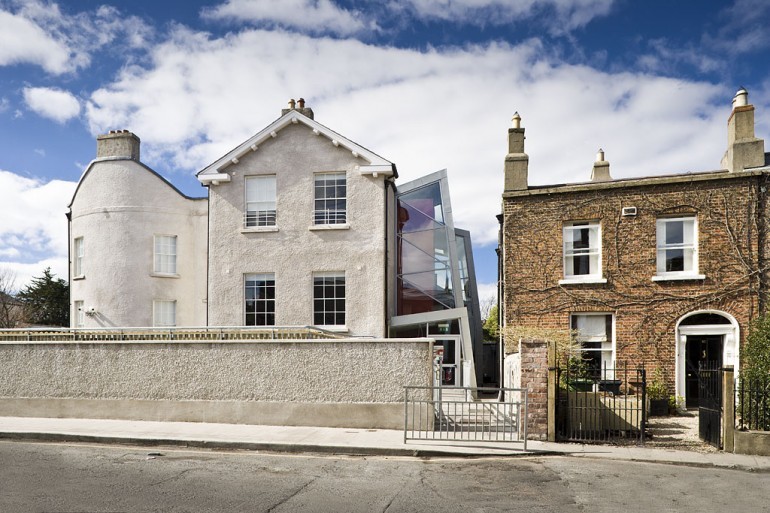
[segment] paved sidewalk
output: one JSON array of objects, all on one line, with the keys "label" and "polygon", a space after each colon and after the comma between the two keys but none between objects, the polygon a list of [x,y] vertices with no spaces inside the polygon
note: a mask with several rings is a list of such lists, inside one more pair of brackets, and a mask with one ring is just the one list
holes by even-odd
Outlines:
[{"label": "paved sidewalk", "polygon": [[770,457],[739,455],[720,452],[704,453],[689,451],[628,446],[586,445],[528,441],[526,452],[522,443],[472,442],[443,440],[403,442],[403,431],[336,428],[268,426],[203,423],[130,421],[120,420],[0,417],[0,440],[11,439],[172,446],[212,448],[364,455],[434,457],[530,457],[557,455],[736,469],[770,473]]}]

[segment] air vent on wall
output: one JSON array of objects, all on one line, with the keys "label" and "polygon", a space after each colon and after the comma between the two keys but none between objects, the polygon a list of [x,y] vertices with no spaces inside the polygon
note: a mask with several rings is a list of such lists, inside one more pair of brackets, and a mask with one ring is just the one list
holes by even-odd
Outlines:
[{"label": "air vent on wall", "polygon": [[622,216],[625,217],[636,216],[637,214],[637,207],[633,206],[629,207],[623,207],[622,210]]}]

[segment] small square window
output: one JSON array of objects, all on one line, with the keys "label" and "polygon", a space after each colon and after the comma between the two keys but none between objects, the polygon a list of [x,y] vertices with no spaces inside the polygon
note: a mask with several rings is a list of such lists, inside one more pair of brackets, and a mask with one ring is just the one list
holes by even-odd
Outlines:
[{"label": "small square window", "polygon": [[176,301],[172,300],[155,300],[153,303],[153,325],[157,327],[171,327],[176,326]]}]

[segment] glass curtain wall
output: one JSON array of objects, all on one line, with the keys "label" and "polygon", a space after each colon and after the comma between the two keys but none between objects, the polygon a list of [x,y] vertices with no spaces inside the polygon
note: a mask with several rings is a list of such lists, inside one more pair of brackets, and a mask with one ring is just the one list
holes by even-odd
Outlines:
[{"label": "glass curtain wall", "polygon": [[397,315],[407,315],[456,308],[455,302],[447,226],[445,222],[439,182],[434,182],[398,196],[397,202],[398,214],[397,241],[398,245],[397,290]]}]

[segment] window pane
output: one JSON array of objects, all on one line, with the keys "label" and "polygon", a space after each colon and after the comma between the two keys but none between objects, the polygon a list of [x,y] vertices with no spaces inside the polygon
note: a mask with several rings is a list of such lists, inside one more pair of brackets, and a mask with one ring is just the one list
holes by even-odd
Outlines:
[{"label": "window pane", "polygon": [[154,271],[157,273],[172,274],[176,274],[176,261],[177,253],[176,249],[177,236],[172,236],[158,235],[154,237]]},{"label": "window pane", "polygon": [[317,273],[314,277],[314,296],[313,303],[314,315],[313,315],[315,325],[344,325],[345,321],[345,277],[335,273]]},{"label": "window pane", "polygon": [[684,242],[684,238],[683,221],[668,221],[665,225],[665,244],[681,244]]},{"label": "window pane", "polygon": [[313,220],[314,224],[344,224],[346,220],[346,178],[344,173],[324,173],[315,175],[315,182],[314,191],[315,195]]},{"label": "window pane", "polygon": [[274,325],[275,319],[275,281],[273,273],[263,273],[246,275],[244,280],[245,288],[245,325],[250,326],[269,326]]},{"label": "window pane", "polygon": [[247,177],[245,189],[246,193],[244,223],[244,227],[265,226],[276,226],[276,180],[275,175],[266,175],[268,176]]}]

